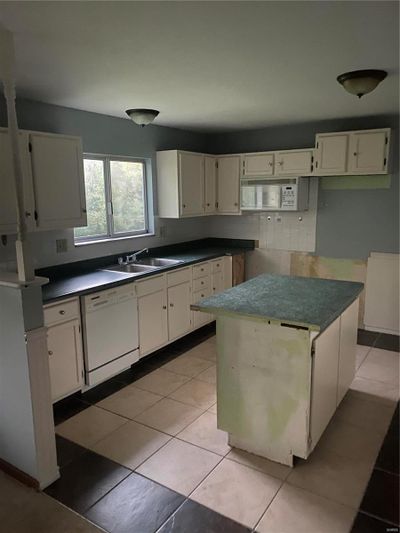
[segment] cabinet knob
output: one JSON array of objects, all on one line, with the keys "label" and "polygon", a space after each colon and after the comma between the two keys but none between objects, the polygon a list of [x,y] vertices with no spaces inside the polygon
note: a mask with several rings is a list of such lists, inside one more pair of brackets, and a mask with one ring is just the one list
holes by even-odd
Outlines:
[{"label": "cabinet knob", "polygon": [[238,206],[238,203],[236,202],[235,201],[234,206]]},{"label": "cabinet knob", "polygon": [[204,294],[201,294],[201,297],[204,298]]},{"label": "cabinet knob", "polygon": [[204,268],[201,268],[201,272],[205,271],[204,270]]},{"label": "cabinet knob", "polygon": [[26,217],[31,217],[31,212],[26,211],[25,214]]},{"label": "cabinet knob", "polygon": [[65,315],[65,310],[60,310],[59,313],[61,315]]},{"label": "cabinet knob", "polygon": [[273,164],[274,163],[270,162],[268,163],[271,168],[273,165]]},{"label": "cabinet knob", "polygon": [[278,162],[279,165],[282,166],[283,165],[283,161]]},{"label": "cabinet knob", "polygon": [[48,353],[48,355],[51,355],[49,356],[53,355],[53,351],[49,350]]},{"label": "cabinet knob", "polygon": [[170,303],[170,307],[174,307],[174,304],[172,303]]},{"label": "cabinet knob", "polygon": [[210,203],[205,204],[207,205],[208,208],[210,205]]},{"label": "cabinet knob", "polygon": [[186,204],[183,204],[182,207],[185,208],[186,208]]},{"label": "cabinet knob", "polygon": [[204,281],[201,281],[201,284],[204,285]]},{"label": "cabinet knob", "polygon": [[86,214],[87,212],[87,210],[86,209],[82,209],[82,213]]},{"label": "cabinet knob", "polygon": [[164,305],[161,307],[165,310],[168,308],[166,307],[168,306]]},{"label": "cabinet knob", "polygon": [[356,156],[359,154],[356,152],[354,152],[353,155]]}]

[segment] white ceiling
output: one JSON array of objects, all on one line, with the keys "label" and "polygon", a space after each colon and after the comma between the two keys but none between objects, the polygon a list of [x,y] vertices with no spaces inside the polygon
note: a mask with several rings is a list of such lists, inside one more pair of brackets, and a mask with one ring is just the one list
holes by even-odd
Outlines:
[{"label": "white ceiling", "polygon": [[[356,116],[398,112],[399,56],[398,44],[399,30],[398,3],[383,1],[289,1],[133,2],[34,2],[0,2],[0,20],[5,27],[14,32],[17,58],[18,95],[31,99],[121,117],[127,108],[148,107],[161,110],[156,124],[203,130],[226,130],[251,128],[336,117]],[[389,77],[373,92],[360,100],[344,91],[334,78],[342,72],[364,68],[380,68],[389,71]]]}]

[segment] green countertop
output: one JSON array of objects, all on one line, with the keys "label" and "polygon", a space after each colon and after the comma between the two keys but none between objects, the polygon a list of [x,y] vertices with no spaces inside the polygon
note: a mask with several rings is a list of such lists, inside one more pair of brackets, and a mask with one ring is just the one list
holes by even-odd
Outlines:
[{"label": "green countertop", "polygon": [[263,274],[224,292],[207,298],[192,305],[193,309],[218,315],[253,317],[257,319],[279,321],[292,325],[296,325],[317,331],[323,331],[357,298],[363,289],[364,285],[358,282],[339,281],[316,278]]}]

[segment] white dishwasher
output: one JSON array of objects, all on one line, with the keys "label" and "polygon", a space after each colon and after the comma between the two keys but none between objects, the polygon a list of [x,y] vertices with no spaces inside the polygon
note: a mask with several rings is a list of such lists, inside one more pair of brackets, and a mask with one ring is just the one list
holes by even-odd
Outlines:
[{"label": "white dishwasher", "polygon": [[97,384],[129,367],[139,359],[138,322],[138,314],[136,293],[134,283],[88,295],[83,298],[83,313],[84,341],[86,384],[91,386]]}]

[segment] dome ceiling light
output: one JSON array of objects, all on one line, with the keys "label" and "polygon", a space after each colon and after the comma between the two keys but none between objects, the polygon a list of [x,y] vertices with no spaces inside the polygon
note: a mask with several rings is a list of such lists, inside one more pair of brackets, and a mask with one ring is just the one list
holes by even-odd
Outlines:
[{"label": "dome ceiling light", "polygon": [[143,127],[153,122],[155,118],[159,115],[159,111],[152,109],[141,109],[130,109],[126,110],[127,115],[131,118],[131,120],[142,127]]},{"label": "dome ceiling light", "polygon": [[375,89],[379,83],[385,79],[387,75],[387,71],[370,69],[371,70],[361,70],[353,71],[342,74],[337,77],[337,81],[351,94],[357,95],[359,98]]}]

